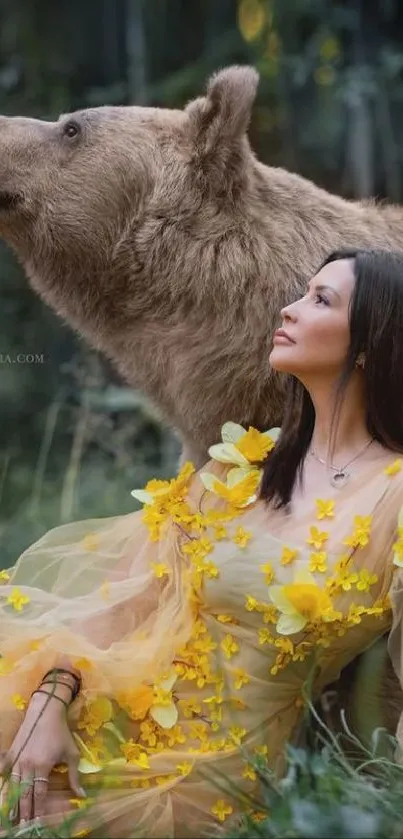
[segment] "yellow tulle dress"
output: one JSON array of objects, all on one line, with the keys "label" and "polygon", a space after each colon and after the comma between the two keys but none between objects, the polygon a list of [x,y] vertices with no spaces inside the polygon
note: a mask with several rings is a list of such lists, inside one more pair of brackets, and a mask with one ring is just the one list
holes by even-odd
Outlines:
[{"label": "yellow tulle dress", "polygon": [[65,656],[82,672],[83,690],[67,714],[80,753],[80,774],[88,798],[77,802],[68,788],[66,766],[55,766],[50,779],[46,824],[57,824],[76,810],[75,835],[122,837],[197,837],[227,830],[242,808],[261,818],[253,800],[258,790],[257,764],[266,763],[281,773],[286,742],[292,738],[302,717],[308,679],[315,697],[338,676],[343,667],[391,627],[390,646],[396,670],[400,670],[403,542],[399,511],[403,503],[403,471],[400,459],[392,460],[387,468],[369,465],[341,489],[330,490],[327,498],[318,498],[309,514],[270,510],[256,498],[263,462],[274,445],[277,429],[264,434],[227,422],[222,429],[222,442],[210,450],[211,460],[198,473],[187,463],[171,482],[155,481],[133,494],[143,502],[143,510],[125,516],[71,523],[53,529],[22,554],[14,568],[0,574],[0,749],[8,750],[23,719],[26,703],[45,672]]}]

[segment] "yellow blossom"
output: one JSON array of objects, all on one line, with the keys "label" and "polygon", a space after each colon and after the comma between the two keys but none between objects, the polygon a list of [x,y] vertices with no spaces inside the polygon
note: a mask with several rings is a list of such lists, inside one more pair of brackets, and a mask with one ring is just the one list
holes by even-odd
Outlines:
[{"label": "yellow blossom", "polygon": [[176,768],[180,775],[185,776],[189,775],[193,768],[193,764],[190,763],[185,761],[186,762],[180,763],[182,764],[177,764]]},{"label": "yellow blossom", "polygon": [[314,552],[310,555],[309,566],[309,572],[325,572],[327,568],[327,554],[324,550],[319,552]]},{"label": "yellow blossom", "polygon": [[221,647],[223,651],[225,656],[228,660],[239,651],[240,648],[237,642],[231,634],[227,634],[221,642]]},{"label": "yellow blossom", "polygon": [[91,737],[106,723],[112,719],[113,713],[112,703],[107,697],[99,696],[88,704],[84,709],[77,725],[78,730],[85,730]]},{"label": "yellow blossom", "polygon": [[362,569],[358,575],[358,580],[356,584],[357,590],[362,591],[369,591],[369,588],[373,585],[378,581],[378,576],[375,574],[371,574],[367,569]]},{"label": "yellow blossom", "polygon": [[254,753],[258,756],[267,757],[268,755],[268,746],[266,745],[259,745],[261,746],[256,746],[254,749]]},{"label": "yellow blossom", "polygon": [[90,799],[86,799],[70,798],[69,803],[73,806],[77,807],[77,809],[82,809],[82,810],[87,808],[92,805],[90,804],[92,803]]},{"label": "yellow blossom", "polygon": [[221,614],[217,615],[217,620],[222,623],[231,623],[235,620],[234,619],[232,615],[224,614]]},{"label": "yellow blossom", "polygon": [[268,643],[272,643],[274,639],[272,634],[265,626],[264,628],[260,628],[258,633],[259,637],[259,645],[263,645]]},{"label": "yellow blossom", "polygon": [[384,469],[384,473],[389,476],[393,476],[397,474],[401,471],[401,466],[402,462],[401,459],[396,459],[396,460]]},{"label": "yellow blossom", "polygon": [[18,612],[22,611],[23,607],[29,603],[30,603],[30,598],[22,593],[18,587],[13,588],[11,594],[7,598],[6,603],[14,608]]},{"label": "yellow blossom", "polygon": [[135,490],[131,491],[131,495],[138,500],[147,505],[164,502],[182,500],[183,492],[190,478],[195,473],[195,468],[192,463],[186,462],[182,467],[177,477],[170,481],[154,479],[148,481],[144,490]]},{"label": "yellow blossom", "polygon": [[0,573],[0,583],[5,583],[9,581],[10,579],[10,574],[5,570],[1,570]]},{"label": "yellow blossom", "polygon": [[260,566],[260,569],[265,576],[265,584],[268,585],[273,581],[275,574],[272,564],[268,562]]},{"label": "yellow blossom", "polygon": [[220,822],[224,822],[228,816],[232,814],[233,810],[232,806],[227,802],[223,799],[219,799],[212,808],[211,813],[217,817]]},{"label": "yellow blossom", "polygon": [[226,538],[228,535],[227,529],[222,525],[218,525],[220,526],[216,526],[214,530],[215,538],[217,541],[221,541],[221,540]]},{"label": "yellow blossom", "polygon": [[245,475],[240,476],[237,470],[232,470],[228,473],[226,483],[220,480],[213,474],[206,472],[200,473],[200,478],[206,489],[229,503],[236,508],[241,508],[249,505],[255,502],[257,498],[256,492],[260,479],[260,474],[259,470],[252,470]]},{"label": "yellow blossom", "polygon": [[149,759],[147,753],[143,750],[139,744],[134,742],[132,738],[125,743],[120,745],[120,748],[125,757],[128,764],[139,766],[142,769],[146,770],[150,768]]},{"label": "yellow blossom", "polygon": [[171,672],[157,682],[154,687],[154,696],[152,705],[149,712],[154,721],[164,729],[172,729],[176,724],[178,717],[178,711],[172,693],[172,689],[178,677],[176,671],[172,670]]},{"label": "yellow blossom", "polygon": [[344,570],[340,570],[337,575],[336,579],[337,585],[345,591],[350,591],[353,585],[355,585],[358,581],[358,574],[354,572],[351,574],[347,566]]},{"label": "yellow blossom", "polygon": [[252,536],[251,532],[245,530],[241,527],[238,527],[235,535],[233,541],[241,547],[246,547]]},{"label": "yellow blossom", "polygon": [[243,669],[239,668],[234,671],[234,675],[235,679],[234,684],[236,690],[240,690],[242,687],[250,682],[250,678],[246,672]]},{"label": "yellow blossom", "polygon": [[242,773],[242,777],[246,779],[248,779],[252,781],[255,781],[257,777],[255,769],[251,765],[247,765],[243,771]]},{"label": "yellow blossom", "polygon": [[335,502],[334,500],[316,499],[317,513],[317,519],[321,520],[325,518],[334,518],[334,510]]},{"label": "yellow blossom", "polygon": [[332,603],[327,591],[320,588],[313,577],[308,571],[301,570],[296,572],[295,578],[293,583],[280,586],[273,586],[269,588],[269,596],[281,614],[277,624],[277,632],[283,635],[295,634],[303,629],[308,622],[330,619],[332,614]]},{"label": "yellow blossom", "polygon": [[171,572],[171,571],[167,565],[163,563],[157,563],[151,562],[151,566],[153,570],[154,574],[157,579],[160,579],[164,577],[164,576],[168,576]]},{"label": "yellow blossom", "polygon": [[243,728],[236,726],[232,726],[229,730],[229,737],[237,746],[241,745],[241,742],[247,733],[245,728]]},{"label": "yellow blossom", "polygon": [[246,595],[246,600],[245,609],[248,611],[257,611],[258,609],[258,603],[257,599],[250,595]]},{"label": "yellow blossom", "polygon": [[95,533],[89,532],[91,533],[86,534],[83,539],[81,544],[84,550],[91,552],[95,551],[99,548],[100,542],[99,538]]},{"label": "yellow blossom", "polygon": [[222,443],[209,447],[209,455],[218,462],[229,463],[242,467],[248,466],[250,464],[262,463],[266,458],[268,453],[274,448],[275,440],[277,439],[280,429],[274,428],[262,433],[250,426],[248,431],[241,425],[231,422],[227,422],[222,427],[221,433]]},{"label": "yellow blossom", "polygon": [[154,696],[154,692],[152,687],[148,685],[143,685],[133,691],[120,692],[116,694],[116,700],[121,707],[126,711],[133,720],[143,720],[153,703]]},{"label": "yellow blossom", "polygon": [[283,546],[280,560],[280,564],[284,566],[292,564],[297,557],[298,557],[299,551],[295,549],[292,549],[286,546]]},{"label": "yellow blossom", "polygon": [[310,526],[310,537],[306,540],[308,544],[313,546],[317,550],[321,550],[324,544],[328,539],[329,533],[324,531],[320,531],[316,526]]},{"label": "yellow blossom", "polygon": [[361,547],[365,547],[369,542],[372,519],[372,515],[364,516],[358,515],[354,517],[354,531],[351,537],[348,537],[343,543],[354,548]]},{"label": "yellow blossom", "polygon": [[12,701],[16,708],[21,711],[24,711],[27,705],[27,703],[25,699],[19,694],[14,694],[12,697]]}]

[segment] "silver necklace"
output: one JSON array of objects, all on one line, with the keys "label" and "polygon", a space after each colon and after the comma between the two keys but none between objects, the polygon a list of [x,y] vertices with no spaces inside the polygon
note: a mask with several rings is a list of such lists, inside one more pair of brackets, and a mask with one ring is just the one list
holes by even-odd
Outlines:
[{"label": "silver necklace", "polygon": [[319,462],[324,465],[329,467],[334,473],[330,478],[331,485],[336,488],[341,488],[347,483],[350,477],[350,473],[346,469],[356,460],[365,452],[374,441],[372,437],[359,452],[340,469],[332,464],[327,464],[326,461],[318,456],[313,447],[310,450],[310,454]]}]

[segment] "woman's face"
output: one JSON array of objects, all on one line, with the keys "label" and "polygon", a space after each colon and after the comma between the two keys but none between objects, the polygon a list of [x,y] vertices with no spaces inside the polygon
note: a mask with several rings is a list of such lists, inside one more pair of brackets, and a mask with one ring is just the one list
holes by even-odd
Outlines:
[{"label": "woman's face", "polygon": [[324,377],[334,378],[339,375],[344,365],[350,342],[350,333],[348,315],[348,308],[354,284],[353,261],[349,259],[341,259],[324,266],[313,278],[310,282],[305,296],[281,310],[282,326],[273,336],[273,348],[269,357],[270,364],[275,370],[291,374],[305,381],[311,378]]}]

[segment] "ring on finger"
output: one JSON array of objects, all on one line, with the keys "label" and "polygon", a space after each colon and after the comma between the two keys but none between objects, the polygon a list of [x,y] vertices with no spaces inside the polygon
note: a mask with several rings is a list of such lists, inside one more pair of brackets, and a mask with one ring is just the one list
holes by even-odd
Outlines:
[{"label": "ring on finger", "polygon": [[48,778],[36,776],[33,780],[33,783],[40,782],[46,783],[47,784],[49,783],[49,779]]}]

